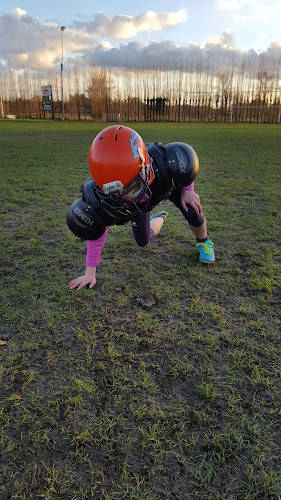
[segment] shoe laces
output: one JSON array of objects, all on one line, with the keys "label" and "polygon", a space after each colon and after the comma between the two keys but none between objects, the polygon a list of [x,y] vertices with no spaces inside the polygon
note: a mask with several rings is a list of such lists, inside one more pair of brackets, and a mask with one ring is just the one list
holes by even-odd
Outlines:
[{"label": "shoe laces", "polygon": [[209,255],[211,255],[212,251],[212,247],[213,245],[210,239],[209,238],[206,242],[198,243],[197,244],[198,248],[200,246],[202,246],[205,253]]}]

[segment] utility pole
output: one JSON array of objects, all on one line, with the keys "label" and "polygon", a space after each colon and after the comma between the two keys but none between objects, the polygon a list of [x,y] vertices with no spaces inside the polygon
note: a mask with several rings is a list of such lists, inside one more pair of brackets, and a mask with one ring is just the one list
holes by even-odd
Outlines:
[{"label": "utility pole", "polygon": [[62,120],[64,120],[64,104],[63,87],[63,33],[65,29],[65,26],[62,26],[61,29],[61,48],[62,52],[61,65],[61,87],[62,105]]},{"label": "utility pole", "polygon": [[0,98],[1,102],[1,117],[4,118],[4,113],[3,104],[3,100],[2,93]]}]

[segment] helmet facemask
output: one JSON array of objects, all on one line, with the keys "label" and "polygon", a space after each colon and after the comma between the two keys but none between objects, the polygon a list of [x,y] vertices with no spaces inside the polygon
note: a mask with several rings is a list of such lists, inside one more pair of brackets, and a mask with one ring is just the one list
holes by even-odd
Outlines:
[{"label": "helmet facemask", "polygon": [[[124,187],[121,181],[117,180],[103,185],[103,189],[101,189],[94,183],[95,190],[99,196],[108,207],[123,215],[131,215],[136,216],[142,214],[151,199],[152,193],[148,185],[152,182],[154,175],[152,164],[152,160],[149,156],[150,164],[146,165],[144,157],[139,149],[139,155],[142,161],[142,165],[136,176]],[[137,205],[141,202],[141,206]]]}]

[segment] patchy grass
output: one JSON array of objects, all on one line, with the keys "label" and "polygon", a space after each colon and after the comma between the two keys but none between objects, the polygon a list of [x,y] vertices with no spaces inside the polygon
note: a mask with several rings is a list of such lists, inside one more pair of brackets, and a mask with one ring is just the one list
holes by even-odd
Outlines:
[{"label": "patchy grass", "polygon": [[[79,188],[88,176],[87,155],[91,140],[105,124],[1,120],[0,124],[1,178],[1,292],[2,298],[1,353],[1,428],[2,474],[0,480],[0,496],[4,499],[137,499],[142,500],[177,499],[224,500],[281,499],[280,416],[280,150],[281,128],[275,125],[211,124],[133,124],[145,140],[167,142],[178,140],[190,143],[199,154],[200,172],[196,185],[208,220],[209,234],[215,243],[216,261],[213,266],[199,265],[193,237],[180,214],[168,201],[163,204],[170,214],[163,230],[150,246],[142,250],[136,246],[129,225],[111,228],[103,254],[96,288],[78,293],[67,288],[68,281],[83,271],[85,259],[85,244],[73,236],[66,227],[65,218],[68,206],[79,194]],[[142,308],[137,298],[145,295],[152,296],[156,303],[149,308]]]}]

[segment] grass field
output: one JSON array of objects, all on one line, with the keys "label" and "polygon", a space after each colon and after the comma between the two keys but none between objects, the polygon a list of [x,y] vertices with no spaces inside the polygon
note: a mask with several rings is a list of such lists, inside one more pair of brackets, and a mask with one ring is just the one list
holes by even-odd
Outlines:
[{"label": "grass field", "polygon": [[[66,283],[84,272],[86,242],[79,240],[68,230],[65,220],[68,207],[79,194],[80,187],[88,176],[87,156],[91,141],[104,124],[42,121],[6,121],[0,120],[1,203],[1,370],[1,460],[0,499],[34,500],[126,499],[151,500],[174,499],[226,500],[281,499],[281,422],[280,269],[280,227],[281,127],[276,125],[216,124],[132,124],[145,140],[167,142],[175,140],[189,142],[199,154],[200,170],[196,186],[207,218],[210,238],[215,242],[216,262],[211,266],[200,265],[194,239],[180,213],[167,201],[163,205],[170,214],[159,236],[145,250],[136,246],[129,225],[111,228],[94,290],[70,291]],[[156,300],[152,307],[142,307],[137,299],[146,295]]]}]

